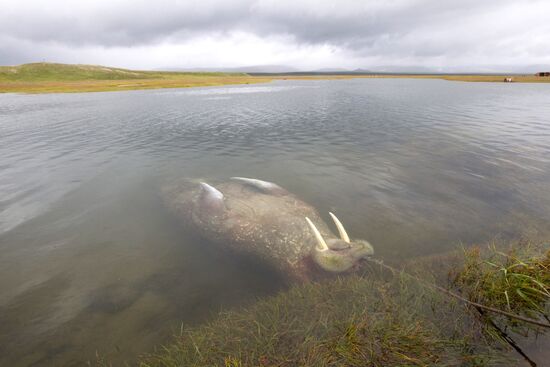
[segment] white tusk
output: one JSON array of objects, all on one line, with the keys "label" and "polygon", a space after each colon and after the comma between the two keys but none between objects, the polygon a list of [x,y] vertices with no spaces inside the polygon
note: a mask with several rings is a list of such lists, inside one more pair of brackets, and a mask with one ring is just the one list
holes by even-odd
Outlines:
[{"label": "white tusk", "polygon": [[248,178],[240,177],[231,177],[232,180],[238,181],[253,187],[266,194],[272,194],[276,195],[280,194],[284,194],[287,192],[278,185],[271,182]]},{"label": "white tusk", "polygon": [[329,212],[329,213],[333,220],[337,228],[341,238],[343,240],[347,243],[350,243],[350,239],[342,224],[336,216],[331,212]]},{"label": "white tusk", "polygon": [[326,251],[329,249],[321,234],[312,222],[308,217],[305,217],[305,218],[309,225],[317,240],[319,246],[316,248],[320,251]]},{"label": "white tusk", "polygon": [[203,191],[210,197],[217,200],[222,200],[224,199],[224,195],[218,190],[214,187],[204,182],[200,182],[200,185]]}]

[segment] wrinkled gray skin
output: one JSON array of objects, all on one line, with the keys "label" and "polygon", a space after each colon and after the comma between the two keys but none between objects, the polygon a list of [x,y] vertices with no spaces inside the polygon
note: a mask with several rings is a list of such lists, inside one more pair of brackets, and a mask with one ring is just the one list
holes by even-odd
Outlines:
[{"label": "wrinkled gray skin", "polygon": [[[353,240],[348,243],[334,235],[321,218],[315,209],[276,184],[258,180],[238,178],[234,178],[227,182],[211,185],[201,182],[192,183],[184,181],[164,187],[162,193],[164,202],[185,224],[205,238],[237,253],[246,254],[261,258],[290,279],[304,281],[320,277],[324,274],[349,272],[362,259],[373,254],[372,246],[368,242],[360,240]],[[316,238],[312,229],[305,220],[307,216],[323,236],[328,248],[323,248]]]}]

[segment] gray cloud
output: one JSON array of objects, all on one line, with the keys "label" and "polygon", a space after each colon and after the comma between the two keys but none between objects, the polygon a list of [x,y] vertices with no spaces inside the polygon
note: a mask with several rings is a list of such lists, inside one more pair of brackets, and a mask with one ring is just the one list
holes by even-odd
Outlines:
[{"label": "gray cloud", "polygon": [[[465,0],[457,2],[434,0],[287,1],[279,0],[192,1],[160,0],[153,3],[146,1],[85,1],[77,2],[65,0],[36,1],[5,0],[0,17],[0,64],[25,62],[56,50],[71,59],[71,52],[87,49],[100,49],[107,62],[109,49],[116,49],[119,56],[136,48],[156,47],[160,44],[183,45],[198,45],[192,41],[207,37],[221,41],[236,34],[249,34],[259,42],[282,38],[288,47],[332,47],[343,62],[353,57],[355,64],[367,63],[400,64],[411,62],[444,63],[459,65],[550,63],[550,50],[545,46],[550,29],[546,15],[550,10],[550,2],[542,0]],[[213,49],[200,52],[210,52],[213,60],[224,61],[213,44]],[[336,55],[326,62],[338,62]]]}]

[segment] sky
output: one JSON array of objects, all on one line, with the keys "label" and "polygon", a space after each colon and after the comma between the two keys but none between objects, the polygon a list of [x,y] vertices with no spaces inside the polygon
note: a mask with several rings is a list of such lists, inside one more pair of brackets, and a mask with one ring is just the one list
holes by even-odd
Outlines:
[{"label": "sky", "polygon": [[444,72],[533,71],[550,64],[550,0],[342,0],[336,1],[314,0],[186,0],[117,0],[3,0],[0,9],[0,65],[14,65],[38,61],[93,64],[139,69],[188,68],[226,68],[256,65],[283,65],[299,70],[334,68],[398,71],[427,69]]}]

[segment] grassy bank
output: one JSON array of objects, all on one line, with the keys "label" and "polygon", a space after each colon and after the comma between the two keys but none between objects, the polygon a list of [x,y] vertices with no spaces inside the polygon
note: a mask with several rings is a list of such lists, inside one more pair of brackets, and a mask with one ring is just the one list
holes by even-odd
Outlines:
[{"label": "grassy bank", "polygon": [[[253,76],[243,73],[164,72],[146,71],[139,71],[91,65],[75,65],[44,63],[35,63],[16,66],[0,66],[0,93],[53,93],[113,91],[145,89],[176,88],[240,84],[263,83],[275,80],[325,80],[363,78],[407,78],[440,79],[452,81],[483,82],[501,82],[510,75],[438,75],[428,74],[424,75],[402,74],[376,74],[370,75],[362,74],[316,75],[296,74],[280,75],[274,74],[257,76]],[[550,82],[550,77],[538,77],[527,75],[513,75],[513,82],[539,83]]]},{"label": "grassy bank", "polygon": [[244,311],[223,313],[213,323],[196,329],[184,330],[176,338],[173,344],[165,348],[156,355],[145,358],[140,366],[174,367],[179,366],[352,366],[410,366],[437,365],[441,366],[484,365],[492,358],[491,352],[485,343],[474,343],[476,330],[461,327],[461,337],[457,338],[443,330],[455,330],[455,321],[435,316],[431,310],[439,311],[443,301],[433,294],[429,294],[405,280],[388,283],[355,277],[318,284],[308,284],[259,302]]},{"label": "grassy bank", "polygon": [[550,83],[550,77],[539,77],[532,75],[516,75],[512,74],[492,75],[480,75],[446,74],[367,74],[363,75],[359,74],[355,75],[351,74],[337,75],[307,75],[275,75],[271,76],[272,79],[295,80],[331,80],[357,78],[379,79],[390,78],[423,79],[441,79],[451,81],[476,82],[495,82],[502,83],[506,77],[512,77],[513,82],[524,83]]},{"label": "grassy bank", "polygon": [[[516,365],[519,354],[511,354],[511,347],[501,335],[507,326],[527,327],[537,333],[545,332],[539,327],[526,325],[495,315],[482,315],[476,309],[421,284],[411,276],[401,273],[389,273],[373,264],[360,276],[345,277],[326,282],[301,285],[267,299],[261,300],[247,309],[222,313],[210,323],[196,328],[183,328],[172,344],[161,348],[157,353],[141,358],[140,367],[211,366],[422,366],[475,366]],[[468,250],[463,252],[408,264],[409,271],[429,282],[437,281],[468,299],[538,319],[549,318],[548,305],[550,285],[548,262],[550,258],[549,245],[536,245],[520,243],[506,250],[498,250],[494,247]],[[448,278],[441,279],[441,274],[449,274]]]},{"label": "grassy bank", "polygon": [[254,77],[241,73],[198,73],[176,72],[135,71],[124,69],[90,65],[75,65],[44,63],[36,63],[17,66],[0,66],[0,93],[55,93],[112,91],[146,89],[175,88],[257,83],[266,82],[271,79]]}]

